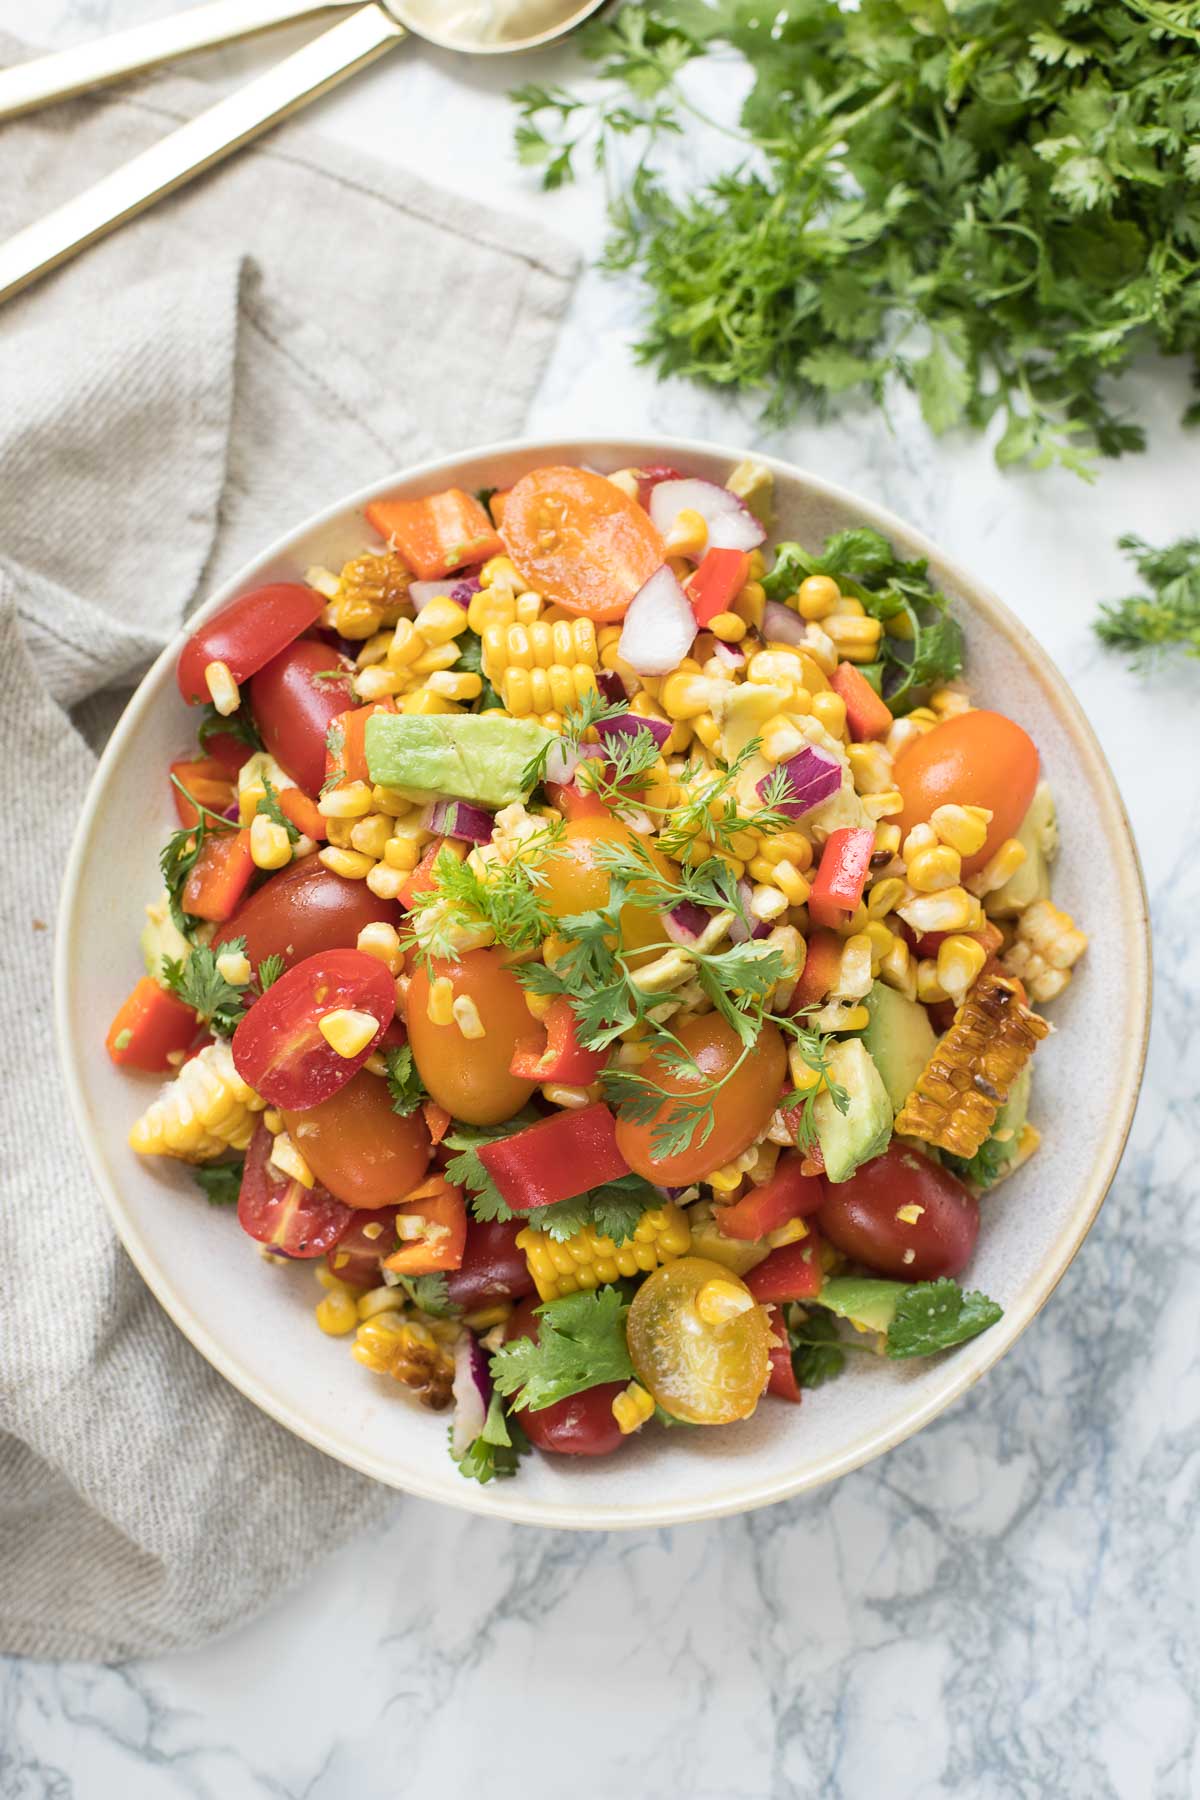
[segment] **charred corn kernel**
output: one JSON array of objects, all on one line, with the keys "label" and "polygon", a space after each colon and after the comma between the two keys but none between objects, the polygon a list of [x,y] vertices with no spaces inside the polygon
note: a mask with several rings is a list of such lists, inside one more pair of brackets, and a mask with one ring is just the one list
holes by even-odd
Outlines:
[{"label": "charred corn kernel", "polygon": [[828,690],[812,694],[812,714],[830,735],[835,738],[844,737],[846,725],[846,706],[841,696]]},{"label": "charred corn kernel", "polygon": [[397,899],[406,879],[405,873],[389,866],[383,862],[377,862],[367,872],[364,878],[366,887],[380,899],[391,900]]},{"label": "charred corn kernel", "polygon": [[908,885],[919,893],[932,894],[957,887],[961,881],[962,865],[960,854],[948,845],[937,845],[936,847],[920,850],[910,857],[907,864]]},{"label": "charred corn kernel", "polygon": [[795,865],[784,859],[774,865],[772,878],[773,886],[784,894],[790,907],[801,906],[807,903],[811,890],[810,885]]},{"label": "charred corn kernel", "polygon": [[829,616],[843,596],[837,582],[828,576],[817,575],[808,577],[801,583],[796,595],[796,609],[805,620],[820,621]]},{"label": "charred corn kernel", "polygon": [[869,919],[880,920],[887,916],[904,897],[906,891],[905,882],[895,877],[887,877],[875,883],[866,893],[866,902]]},{"label": "charred corn kernel", "polygon": [[696,1311],[705,1324],[719,1326],[753,1308],[756,1303],[743,1282],[713,1277],[697,1291],[695,1298]]},{"label": "charred corn kernel", "polygon": [[206,687],[216,711],[223,716],[229,716],[236,712],[240,703],[240,690],[227,664],[220,660],[213,660],[206,665],[204,673]]},{"label": "charred corn kernel", "polygon": [[515,566],[507,555],[498,555],[485,562],[479,570],[479,578],[482,588],[486,590],[499,583],[516,589],[521,586],[521,579]]},{"label": "charred corn kernel", "polygon": [[327,847],[319,853],[319,859],[327,869],[348,879],[361,880],[368,876],[373,868],[377,866],[374,859],[362,852],[349,848]]},{"label": "charred corn kernel", "polygon": [[547,1083],[542,1086],[541,1093],[549,1104],[565,1109],[582,1109],[600,1098],[600,1093],[588,1087],[561,1083]]},{"label": "charred corn kernel", "polygon": [[363,927],[357,935],[356,946],[359,952],[383,963],[394,977],[404,965],[404,954],[396,928],[385,921],[372,921]]},{"label": "charred corn kernel", "polygon": [[913,1001],[917,998],[917,977],[915,964],[907,943],[902,937],[893,936],[892,945],[880,961],[879,976],[886,984]]},{"label": "charred corn kernel", "polygon": [[635,1432],[654,1415],[655,1402],[647,1391],[635,1380],[613,1399],[611,1407],[613,1417],[623,1435],[629,1435]]},{"label": "charred corn kernel", "polygon": [[991,811],[985,808],[947,804],[937,807],[930,816],[930,823],[940,842],[952,848],[962,857],[974,856],[983,848],[992,816]]},{"label": "charred corn kernel", "polygon": [[686,1214],[672,1202],[644,1213],[631,1236],[618,1246],[612,1238],[600,1237],[590,1225],[561,1243],[530,1227],[521,1231],[515,1241],[524,1253],[539,1296],[546,1301],[650,1270],[691,1250],[691,1235]]},{"label": "charred corn kernel", "polygon": [[334,1010],[322,1016],[318,1021],[318,1028],[327,1043],[341,1058],[354,1059],[369,1044],[379,1030],[378,1022],[373,1014],[348,1008]]},{"label": "charred corn kernel", "polygon": [[893,786],[893,760],[881,744],[871,742],[849,745],[846,754],[857,791],[861,794],[884,793]]},{"label": "charred corn kernel", "polygon": [[447,645],[468,629],[468,612],[455,601],[446,596],[439,596],[431,600],[422,608],[415,621],[416,629],[426,646]]},{"label": "charred corn kernel", "polygon": [[916,894],[895,907],[895,911],[919,935],[929,932],[968,932],[980,929],[984,921],[980,903],[961,886],[954,886],[932,893]]},{"label": "charred corn kernel", "polygon": [[397,624],[385,659],[392,669],[400,670],[409,669],[423,654],[426,647],[412,620],[402,618]]},{"label": "charred corn kernel", "polygon": [[291,861],[292,853],[291,841],[286,827],[269,818],[264,814],[256,814],[250,826],[250,853],[255,866],[264,870],[275,870],[283,867]]},{"label": "charred corn kernel", "polygon": [[246,1149],[254,1129],[256,1116],[266,1104],[237,1074],[229,1043],[223,1040],[208,1045],[181,1067],[177,1076],[165,1086],[131,1130],[129,1143],[140,1154],[173,1156],[193,1163],[211,1160],[227,1149]]},{"label": "charred corn kernel", "polygon": [[730,611],[717,614],[708,622],[708,628],[716,638],[725,643],[740,643],[745,636],[748,628],[746,621],[735,613]]},{"label": "charred corn kernel", "polygon": [[733,603],[734,612],[744,620],[749,628],[758,629],[762,626],[765,613],[766,595],[760,580],[752,577],[739,591]]},{"label": "charred corn kernel", "polygon": [[698,558],[703,554],[708,542],[708,525],[702,514],[690,508],[683,508],[677,515],[664,540],[664,548],[667,556]]},{"label": "charred corn kernel", "polygon": [[410,674],[414,677],[423,679],[434,673],[451,669],[458,659],[459,653],[457,646],[452,643],[429,646],[410,666]]},{"label": "charred corn kernel", "polygon": [[327,819],[360,819],[372,811],[372,790],[369,783],[362,781],[350,781],[333,788],[319,798],[317,804],[319,812]]},{"label": "charred corn kernel", "polygon": [[435,672],[427,677],[425,685],[428,691],[453,701],[468,702],[479,697],[482,692],[482,681],[479,675],[471,672],[443,670]]},{"label": "charred corn kernel", "polygon": [[632,468],[625,468],[608,475],[606,479],[628,498],[637,502],[640,492],[640,485],[637,471]]},{"label": "charred corn kernel", "polygon": [[881,622],[875,618],[836,615],[825,618],[824,625],[827,634],[842,659],[858,663],[872,662],[877,657],[882,631]]},{"label": "charred corn kernel", "polygon": [[809,1234],[808,1227],[802,1219],[794,1218],[767,1235],[767,1242],[772,1249],[782,1248],[792,1243],[803,1241]]},{"label": "charred corn kernel", "polygon": [[407,673],[397,669],[378,666],[363,668],[354,678],[353,685],[357,699],[367,703],[398,695],[403,692],[408,679]]},{"label": "charred corn kernel", "polygon": [[1016,838],[1009,838],[1002,843],[981,870],[969,877],[966,884],[971,893],[980,898],[1003,886],[1027,859],[1026,847]]},{"label": "charred corn kernel", "polygon": [[1045,1003],[1055,998],[1069,985],[1071,969],[1087,948],[1088,936],[1076,927],[1073,918],[1047,900],[1035,902],[1023,912],[1018,923],[1016,938],[1001,958],[1005,970],[1023,980],[1032,999]]},{"label": "charred corn kernel", "polygon": [[765,760],[773,764],[785,762],[802,751],[806,746],[807,741],[791,720],[782,715],[774,715],[764,726],[761,736],[760,751]]},{"label": "charred corn kernel", "polygon": [[442,696],[422,688],[419,692],[407,695],[399,702],[399,710],[406,715],[427,716],[438,716],[459,713],[462,709],[460,704],[446,699]]},{"label": "charred corn kernel", "polygon": [[353,1350],[355,1359],[374,1372],[387,1375],[409,1388],[423,1405],[435,1411],[443,1410],[451,1403],[454,1372],[454,1357],[449,1342],[440,1340],[426,1324],[396,1312],[386,1311],[359,1323]]},{"label": "charred corn kernel", "polygon": [[865,927],[863,935],[869,940],[871,948],[871,966],[873,975],[878,976],[882,967],[883,960],[890,951],[895,940],[894,935],[890,929],[879,920],[873,920]]},{"label": "charred corn kernel", "polygon": [[917,961],[916,969],[916,998],[924,1005],[932,1005],[945,1001],[950,998],[939,982],[936,958],[924,958]]},{"label": "charred corn kernel", "polygon": [[659,699],[663,710],[670,719],[692,721],[709,708],[711,695],[711,684],[707,678],[699,674],[686,673],[677,671],[667,677],[663,683]]},{"label": "charred corn kernel", "polygon": [[1021,1004],[1015,984],[997,973],[982,976],[962,1004],[951,1027],[937,1045],[896,1121],[897,1134],[919,1138],[969,1160],[987,1137],[1012,1084],[1050,1028],[1047,1022]]},{"label": "charred corn kernel", "polygon": [[346,1335],[355,1329],[358,1323],[358,1314],[354,1300],[344,1288],[341,1292],[334,1290],[327,1294],[315,1308],[315,1315],[318,1326],[326,1334],[336,1336]]},{"label": "charred corn kernel", "polygon": [[427,1016],[432,1024],[449,1027],[454,1021],[453,1007],[454,1001],[453,985],[449,977],[439,976],[430,984],[427,1002]]},{"label": "charred corn kernel", "polygon": [[387,816],[380,814],[370,814],[352,824],[350,836],[352,848],[379,860],[383,855],[386,845],[390,838],[392,822]]},{"label": "charred corn kernel", "polygon": [[234,987],[244,985],[251,980],[252,970],[248,959],[243,951],[227,951],[216,956],[216,968],[222,979]]},{"label": "charred corn kernel", "polygon": [[416,868],[421,856],[421,847],[410,838],[392,834],[384,848],[383,859],[389,868],[404,873],[410,872]]},{"label": "charred corn kernel", "polygon": [[[401,611],[411,605],[409,592],[411,576],[402,558],[392,549],[383,554],[365,554],[353,559],[342,568],[337,599],[351,618],[371,610],[381,617],[384,623],[394,623]],[[368,631],[344,630],[343,635],[354,637],[371,635]]]},{"label": "charred corn kernel", "polygon": [[980,974],[987,960],[987,952],[977,939],[953,933],[944,939],[938,948],[936,962],[938,983],[950,998],[960,1004],[968,989]]},{"label": "charred corn kernel", "polygon": [[482,1040],[487,1034],[475,1002],[469,995],[460,995],[454,998],[451,1009],[454,1022],[463,1038],[470,1041]]},{"label": "charred corn kernel", "polygon": [[315,1183],[313,1172],[287,1132],[281,1129],[274,1137],[268,1161],[283,1175],[298,1182],[307,1189],[312,1189]]}]

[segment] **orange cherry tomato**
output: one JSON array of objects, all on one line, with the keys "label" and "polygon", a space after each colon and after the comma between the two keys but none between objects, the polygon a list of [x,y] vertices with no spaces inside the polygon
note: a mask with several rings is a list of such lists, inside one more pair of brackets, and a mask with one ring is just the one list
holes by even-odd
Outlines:
[{"label": "orange cherry tomato", "polygon": [[679,1100],[697,1096],[730,1072],[743,1050],[737,1032],[716,1012],[686,1021],[675,1034],[699,1067],[701,1078],[670,1071],[659,1055],[650,1056],[638,1072],[670,1095],[648,1125],[618,1118],[616,1135],[619,1148],[632,1169],[654,1183],[669,1186],[687,1186],[737,1157],[765,1131],[777,1104],[788,1066],[783,1037],[773,1024],[764,1025],[758,1040],[737,1070],[712,1097],[712,1128],[704,1139],[699,1130],[691,1145],[668,1156],[655,1156],[652,1146],[656,1128],[671,1115]]},{"label": "orange cherry tomato", "polygon": [[[596,854],[599,846],[606,843],[630,849],[635,841],[633,832],[607,810],[601,814],[571,819],[542,867],[545,881],[538,894],[553,917],[560,918],[607,906],[611,880]],[[658,908],[631,904],[621,909],[621,942],[633,967],[652,959],[665,939]],[[669,879],[675,872],[675,866],[649,845],[653,867]]]},{"label": "orange cherry tomato", "polygon": [[947,719],[907,745],[895,765],[895,782],[905,802],[900,822],[902,838],[915,824],[928,822],[933,811],[943,803],[987,807],[994,814],[983,849],[961,861],[964,876],[981,869],[1002,843],[1017,831],[1029,807],[1037,784],[1039,767],[1038,750],[1026,732],[1007,716],[981,709]]},{"label": "orange cherry tomato", "polygon": [[[338,1091],[314,1107],[301,1111],[283,1110],[286,1129],[315,1176],[335,1198],[355,1209],[375,1209],[402,1201],[423,1178],[431,1155],[430,1137],[420,1110],[403,1117],[393,1111],[386,1081],[363,1069]],[[386,1249],[395,1248],[394,1233]]]},{"label": "orange cherry tomato", "polygon": [[480,949],[468,952],[456,962],[434,963],[433,978],[445,976],[451,981],[455,998],[466,997],[473,1001],[485,1034],[481,1038],[465,1038],[457,1023],[438,1025],[428,1017],[431,975],[422,965],[414,973],[407,996],[406,1021],[416,1066],[432,1098],[457,1119],[475,1125],[497,1124],[517,1112],[534,1091],[537,1083],[511,1075],[510,1066],[517,1041],[529,1035],[533,1021],[521,986],[498,950]]},{"label": "orange cherry tomato", "polygon": [[643,509],[606,478],[575,467],[553,467],[532,471],[516,483],[505,501],[501,535],[524,584],[569,611],[602,622],[620,620],[636,593],[665,560],[663,540]]}]

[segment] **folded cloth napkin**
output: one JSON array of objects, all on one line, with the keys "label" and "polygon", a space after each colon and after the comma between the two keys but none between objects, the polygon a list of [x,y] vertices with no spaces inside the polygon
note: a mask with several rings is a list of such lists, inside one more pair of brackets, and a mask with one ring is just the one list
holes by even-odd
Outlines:
[{"label": "folded cloth napkin", "polygon": [[[51,955],[58,886],[94,754],[126,691],[196,602],[249,555],[320,503],[423,456],[518,431],[569,291],[573,256],[544,234],[371,163],[288,125],[0,311],[0,751],[9,803],[1,954],[7,1027],[0,1037],[0,1244],[8,1277],[0,1322],[0,1651],[106,1660],[192,1644],[244,1618],[390,1501],[387,1491],[322,1456],[260,1414],[205,1363],[157,1306],[117,1243],[72,1131],[51,1044]],[[5,234],[205,104],[207,90],[175,77],[48,111],[4,128],[0,231]],[[26,54],[0,34],[0,63]]]}]

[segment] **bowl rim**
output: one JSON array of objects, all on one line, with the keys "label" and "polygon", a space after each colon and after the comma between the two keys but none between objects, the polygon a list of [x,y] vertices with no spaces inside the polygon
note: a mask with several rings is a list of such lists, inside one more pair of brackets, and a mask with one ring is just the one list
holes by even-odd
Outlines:
[{"label": "bowl rim", "polygon": [[[558,1529],[601,1530],[651,1528],[729,1516],[777,1503],[823,1486],[894,1448],[943,1413],[1007,1352],[1046,1304],[1087,1235],[1113,1181],[1132,1125],[1145,1068],[1150,1025],[1152,966],[1148,900],[1137,845],[1121,794],[1091,723],[1049,654],[1001,599],[895,512],[781,458],[701,439],[609,434],[594,436],[524,436],[468,448],[379,477],[303,519],[248,560],[190,615],[142,678],[104,748],[89,785],[65,869],[56,920],[54,1015],[57,1048],[76,1131],[116,1232],[142,1278],[168,1315],[209,1364],[259,1409],[316,1449],[396,1490],[488,1517]],[[461,1481],[461,1492],[417,1474],[400,1479],[368,1447],[312,1422],[216,1345],[204,1322],[176,1291],[124,1206],[118,1181],[91,1136],[81,1070],[86,1060],[68,1030],[75,918],[82,896],[81,879],[108,774],[134,739],[186,637],[243,588],[259,568],[286,554],[294,543],[392,488],[452,472],[465,462],[509,455],[576,453],[582,444],[595,451],[639,449],[661,460],[700,455],[739,461],[750,454],[784,480],[801,480],[815,496],[842,507],[887,536],[902,535],[930,560],[967,615],[979,610],[1021,657],[1061,720],[1098,793],[1127,911],[1139,926],[1125,965],[1132,1000],[1140,999],[1141,1035],[1126,1044],[1127,1071],[1122,1104],[1111,1113],[1080,1196],[1048,1259],[966,1358],[962,1346],[944,1386],[922,1401],[902,1404],[895,1419],[864,1433],[826,1461],[790,1476],[764,1478],[688,1503],[528,1502],[516,1481],[482,1487]]]}]

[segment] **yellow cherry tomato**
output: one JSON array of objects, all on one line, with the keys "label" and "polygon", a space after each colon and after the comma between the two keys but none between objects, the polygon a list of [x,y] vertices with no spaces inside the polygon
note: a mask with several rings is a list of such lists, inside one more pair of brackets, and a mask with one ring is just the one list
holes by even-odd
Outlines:
[{"label": "yellow cherry tomato", "polygon": [[[753,1303],[744,1284],[726,1266],[704,1258],[685,1255],[651,1272],[634,1297],[627,1320],[627,1345],[637,1379],[660,1405],[676,1417],[698,1425],[725,1424],[750,1417],[765,1389],[770,1369],[771,1326],[766,1308]],[[717,1297],[744,1296],[747,1306],[714,1324],[706,1315],[704,1295],[710,1284],[718,1284]]]},{"label": "yellow cherry tomato", "polygon": [[[569,822],[554,849],[541,866],[546,881],[538,893],[551,915],[560,918],[604,907],[609,900],[610,878],[597,856],[600,845],[613,845],[628,850],[635,844],[635,835],[616,816],[587,816]],[[620,920],[622,944],[633,967],[653,959],[662,950],[648,948],[665,944],[658,907],[630,905],[623,907]],[[653,867],[667,879],[677,875],[677,867],[652,846],[647,846]]]},{"label": "yellow cherry tomato", "polygon": [[[518,1039],[536,1034],[536,1026],[527,1007],[524,991],[498,950],[478,949],[465,954],[456,962],[434,963],[430,974],[421,966],[412,977],[406,1002],[406,1025],[417,1068],[432,1098],[459,1120],[476,1125],[496,1124],[516,1113],[535,1090],[536,1083],[511,1075],[510,1065]],[[431,976],[449,978],[455,1001],[463,996],[473,1003],[483,1035],[466,1035],[457,1021],[438,1025],[429,1016]]]}]

